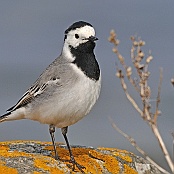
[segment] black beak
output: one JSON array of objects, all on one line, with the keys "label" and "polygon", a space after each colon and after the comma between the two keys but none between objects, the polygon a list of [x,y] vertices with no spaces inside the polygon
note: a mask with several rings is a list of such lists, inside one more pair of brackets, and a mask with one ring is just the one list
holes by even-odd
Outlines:
[{"label": "black beak", "polygon": [[98,38],[93,36],[90,36],[87,40],[94,42],[94,41],[98,40]]}]

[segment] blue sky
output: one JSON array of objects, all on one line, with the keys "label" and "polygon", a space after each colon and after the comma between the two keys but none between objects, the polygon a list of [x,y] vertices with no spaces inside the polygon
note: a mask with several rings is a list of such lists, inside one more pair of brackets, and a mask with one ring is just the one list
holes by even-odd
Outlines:
[{"label": "blue sky", "polygon": [[[52,62],[60,53],[62,48],[65,29],[75,21],[83,20],[91,23],[96,28],[96,34],[99,39],[95,51],[102,73],[102,91],[99,100],[89,115],[69,129],[68,136],[71,144],[77,144],[98,147],[96,146],[115,147],[135,152],[137,151],[118,133],[112,128],[108,118],[109,115],[120,128],[136,139],[137,143],[148,153],[161,164],[165,166],[164,160],[157,143],[151,131],[128,102],[121,88],[119,81],[115,76],[117,58],[112,52],[112,46],[108,41],[109,33],[111,29],[115,29],[118,35],[120,42],[119,50],[126,59],[127,63],[130,64],[130,51],[131,45],[130,36],[135,35],[140,36],[146,43],[144,50],[147,55],[150,49],[154,58],[150,66],[151,76],[150,81],[154,99],[157,93],[157,85],[159,77],[159,68],[163,66],[163,82],[161,94],[161,103],[160,107],[162,114],[159,118],[159,128],[171,154],[172,151],[172,138],[170,133],[174,130],[174,120],[173,116],[174,110],[174,89],[170,83],[170,79],[174,76],[173,59],[174,41],[174,25],[173,21],[174,1],[152,1],[148,0],[144,1],[134,0],[117,1],[113,0],[107,1],[96,0],[96,1],[65,0],[60,2],[55,0],[50,1],[42,0],[33,0],[27,1],[13,0],[15,1],[8,0],[0,2],[0,83],[0,111],[2,115],[7,109],[13,105],[36,79],[48,64]],[[15,140],[19,139],[32,140],[50,141],[47,125],[41,125],[40,123],[27,120],[18,121],[3,123],[0,126],[0,141]],[[56,141],[63,141],[60,131],[57,128],[56,137]],[[133,96],[138,100],[138,94]]]}]

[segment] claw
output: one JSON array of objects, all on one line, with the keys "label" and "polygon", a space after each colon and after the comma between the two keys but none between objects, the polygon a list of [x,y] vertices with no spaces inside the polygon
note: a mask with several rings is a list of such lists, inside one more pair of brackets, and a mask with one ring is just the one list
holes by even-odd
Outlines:
[{"label": "claw", "polygon": [[82,170],[86,168],[82,165],[81,165],[75,161],[74,157],[70,157],[72,158],[69,160],[62,160],[60,161],[67,162],[68,162],[72,164],[72,167],[70,164],[66,165],[70,168],[72,168],[73,171],[75,171],[75,167],[77,167],[81,172],[82,173],[84,174],[85,172]]}]

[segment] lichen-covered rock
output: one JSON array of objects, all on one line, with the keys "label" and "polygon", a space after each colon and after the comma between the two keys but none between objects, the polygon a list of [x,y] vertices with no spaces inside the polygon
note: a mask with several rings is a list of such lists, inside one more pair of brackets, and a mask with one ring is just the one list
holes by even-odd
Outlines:
[{"label": "lichen-covered rock", "polygon": [[[77,168],[75,172],[71,170],[71,165],[67,162],[60,161],[54,159],[54,154],[52,144],[47,142],[31,141],[11,141],[7,142],[0,142],[0,173],[5,174],[56,174],[73,173],[71,174],[80,173]],[[160,172],[148,162],[142,158],[136,156],[132,153],[124,150],[120,150],[115,148],[97,148],[77,146],[72,146],[72,151],[75,158],[78,163],[85,166],[84,173],[95,174],[108,174],[106,173],[115,174],[148,174],[159,174]],[[69,154],[67,149],[65,145],[59,143],[57,145],[57,149],[60,159],[69,159]]]}]

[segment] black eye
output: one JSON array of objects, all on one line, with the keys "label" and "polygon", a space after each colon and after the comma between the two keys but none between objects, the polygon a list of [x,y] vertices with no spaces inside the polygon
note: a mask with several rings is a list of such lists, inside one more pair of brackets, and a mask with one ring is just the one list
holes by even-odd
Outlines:
[{"label": "black eye", "polygon": [[75,34],[75,38],[78,39],[79,37],[79,35],[77,34]]}]

